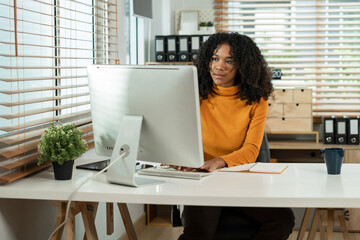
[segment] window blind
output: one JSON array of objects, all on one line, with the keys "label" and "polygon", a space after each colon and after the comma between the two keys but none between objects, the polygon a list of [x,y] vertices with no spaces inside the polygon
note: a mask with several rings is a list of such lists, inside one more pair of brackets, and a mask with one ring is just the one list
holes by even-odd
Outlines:
[{"label": "window blind", "polygon": [[8,183],[47,166],[36,166],[38,156],[37,145],[43,132],[51,124],[74,124],[84,131],[83,138],[87,141],[89,148],[93,147],[93,142],[88,82],[86,66],[92,64],[113,64],[118,62],[117,35],[117,11],[116,0],[0,0],[0,183]]},{"label": "window blind", "polygon": [[360,0],[258,0],[254,1],[234,0],[214,0],[216,28],[218,32],[237,32],[245,34],[254,39],[262,51],[270,66],[282,70],[282,79],[273,81],[275,87],[308,87],[313,89],[313,113],[314,117],[331,116],[360,116]]}]

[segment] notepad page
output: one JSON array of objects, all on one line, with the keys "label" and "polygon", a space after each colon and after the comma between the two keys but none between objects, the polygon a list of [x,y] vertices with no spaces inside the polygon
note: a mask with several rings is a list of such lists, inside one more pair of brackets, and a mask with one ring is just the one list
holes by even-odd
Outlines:
[{"label": "notepad page", "polygon": [[265,163],[259,162],[257,163],[245,164],[228,168],[224,168],[218,171],[223,172],[242,172],[261,173],[271,173],[278,174],[282,173],[287,167],[287,164],[279,163]]},{"label": "notepad page", "polygon": [[235,166],[228,168],[223,168],[219,171],[226,172],[238,172],[249,171],[249,169],[253,167],[256,163],[251,163],[249,164],[244,164],[236,166]]},{"label": "notepad page", "polygon": [[280,173],[284,171],[287,167],[287,164],[279,163],[262,163],[260,162],[258,163],[249,169],[250,172],[265,173]]}]

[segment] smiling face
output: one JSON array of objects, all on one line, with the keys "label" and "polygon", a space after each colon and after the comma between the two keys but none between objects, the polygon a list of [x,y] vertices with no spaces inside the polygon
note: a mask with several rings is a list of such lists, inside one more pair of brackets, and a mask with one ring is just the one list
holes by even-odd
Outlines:
[{"label": "smiling face", "polygon": [[236,73],[237,73],[237,68],[233,56],[232,52],[231,47],[228,43],[223,43],[217,47],[214,52],[209,66],[210,70],[210,74],[215,85],[223,87],[230,87],[234,86]]}]

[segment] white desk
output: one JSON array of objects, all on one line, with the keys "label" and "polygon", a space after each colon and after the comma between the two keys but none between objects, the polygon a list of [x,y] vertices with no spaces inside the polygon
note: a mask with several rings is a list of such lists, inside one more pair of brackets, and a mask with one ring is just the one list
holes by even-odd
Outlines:
[{"label": "white desk", "polygon": [[[343,164],[341,175],[327,175],[325,164],[312,163],[308,164],[302,164],[290,163],[288,168],[281,174],[232,173],[218,172],[199,181],[194,180],[174,179],[166,178],[166,183],[138,188],[122,186],[108,183],[103,175],[84,185],[74,197],[73,201],[113,202],[161,204],[202,205],[237,206],[289,207],[312,208],[360,208],[360,164]],[[66,200],[73,190],[95,172],[77,169],[75,177],[68,181],[54,181],[52,168],[36,175],[7,184],[0,187],[0,198],[32,199],[45,200]]]}]

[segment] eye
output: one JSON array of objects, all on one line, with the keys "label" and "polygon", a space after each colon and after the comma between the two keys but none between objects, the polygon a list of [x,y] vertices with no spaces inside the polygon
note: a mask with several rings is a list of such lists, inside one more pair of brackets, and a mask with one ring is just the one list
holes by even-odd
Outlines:
[{"label": "eye", "polygon": [[230,65],[231,65],[235,62],[231,60],[227,60],[226,63]]},{"label": "eye", "polygon": [[220,60],[216,57],[212,57],[212,59],[211,60],[216,62]]}]

